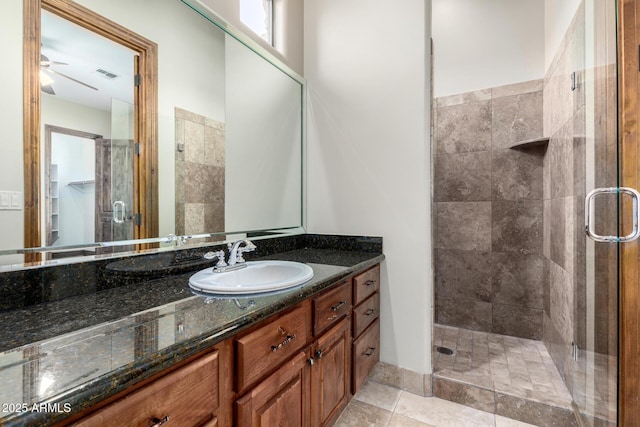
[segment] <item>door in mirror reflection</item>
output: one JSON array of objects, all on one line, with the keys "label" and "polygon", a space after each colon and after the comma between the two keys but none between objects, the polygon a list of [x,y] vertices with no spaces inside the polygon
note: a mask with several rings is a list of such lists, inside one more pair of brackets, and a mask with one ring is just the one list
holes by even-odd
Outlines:
[{"label": "door in mirror reflection", "polygon": [[46,237],[48,246],[63,246],[71,244],[90,243],[94,237],[93,209],[96,192],[95,170],[96,148],[96,141],[100,139],[99,135],[63,128],[47,126],[46,131],[45,165],[46,181]]},{"label": "door in mirror reflection", "polygon": [[111,235],[99,240],[96,235],[96,242],[120,240],[130,240],[134,238],[135,211],[134,200],[134,158],[135,154],[134,131],[134,105],[126,102],[113,99],[111,113],[111,161],[110,173],[105,175],[111,179],[111,198],[110,203],[112,215],[109,222],[111,231]]},{"label": "door in mirror reflection", "polygon": [[[137,57],[132,50],[70,22],[52,13],[42,10],[41,74],[47,75],[47,80],[41,80],[41,120],[45,130],[45,190],[44,217],[46,246],[65,246],[117,240],[129,240],[134,238],[134,139],[135,135],[134,70]],[[90,254],[80,251],[55,254],[53,257]]]}]

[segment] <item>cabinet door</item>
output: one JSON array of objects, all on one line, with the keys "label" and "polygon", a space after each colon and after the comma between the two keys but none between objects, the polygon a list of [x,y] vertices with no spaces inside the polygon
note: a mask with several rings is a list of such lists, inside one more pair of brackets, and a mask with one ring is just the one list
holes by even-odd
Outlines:
[{"label": "cabinet door", "polygon": [[237,425],[241,427],[249,426],[256,427],[263,426],[298,427],[303,426],[308,427],[310,418],[309,374],[308,353],[300,352],[292,359],[252,389],[244,396],[236,402]]},{"label": "cabinet door", "polygon": [[321,426],[330,425],[341,411],[349,400],[350,378],[350,320],[348,316],[318,339],[313,355],[314,361],[312,368],[312,403],[314,426]]}]

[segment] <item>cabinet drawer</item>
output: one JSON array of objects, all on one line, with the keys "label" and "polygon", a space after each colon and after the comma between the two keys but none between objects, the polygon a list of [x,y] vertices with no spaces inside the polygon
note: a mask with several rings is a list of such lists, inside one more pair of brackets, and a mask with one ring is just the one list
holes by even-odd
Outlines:
[{"label": "cabinet drawer", "polygon": [[156,380],[134,392],[79,421],[76,425],[83,426],[147,426],[156,424],[165,419],[171,421],[169,425],[196,426],[204,425],[215,426],[217,422],[213,414],[219,405],[219,372],[218,351],[209,354]]},{"label": "cabinet drawer", "polygon": [[329,326],[345,315],[348,314],[351,308],[351,287],[349,281],[345,281],[336,288],[318,297],[313,299],[313,305],[314,321],[313,325],[314,335],[318,335]]},{"label": "cabinet drawer", "polygon": [[240,392],[288,358],[303,347],[309,340],[311,336],[311,318],[310,307],[307,302],[292,311],[271,321],[250,333],[236,340],[237,375],[236,391]]},{"label": "cabinet drawer", "polygon": [[354,395],[359,389],[371,370],[379,359],[380,323],[379,319],[376,319],[374,323],[358,338],[353,343],[353,372],[352,391]]},{"label": "cabinet drawer", "polygon": [[353,337],[357,338],[379,315],[379,293],[375,293],[353,310]]},{"label": "cabinet drawer", "polygon": [[368,297],[379,289],[380,275],[380,266],[376,264],[376,266],[354,277],[353,281],[354,293],[354,305],[358,305]]}]

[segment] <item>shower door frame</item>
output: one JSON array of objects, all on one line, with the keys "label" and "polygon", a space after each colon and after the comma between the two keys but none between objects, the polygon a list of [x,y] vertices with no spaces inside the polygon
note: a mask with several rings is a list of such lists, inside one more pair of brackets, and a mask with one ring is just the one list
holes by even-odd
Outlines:
[{"label": "shower door frame", "polygon": [[[640,62],[640,0],[618,0],[618,78],[619,94],[618,98],[620,179],[620,186],[640,189]],[[632,242],[620,244],[619,303],[619,370],[618,393],[618,423],[622,426],[640,426],[640,290],[638,286],[640,279],[639,257],[640,253],[640,242],[636,240]],[[631,221],[630,204],[625,201],[620,210],[620,222],[621,232],[629,230]]]}]

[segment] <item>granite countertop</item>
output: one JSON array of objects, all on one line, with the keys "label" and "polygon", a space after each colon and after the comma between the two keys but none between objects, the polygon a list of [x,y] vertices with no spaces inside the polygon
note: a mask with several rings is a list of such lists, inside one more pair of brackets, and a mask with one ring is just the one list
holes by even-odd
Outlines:
[{"label": "granite countertop", "polygon": [[313,268],[315,277],[304,285],[275,293],[229,298],[195,295],[187,285],[192,272],[176,274],[66,299],[0,312],[0,321],[4,326],[0,336],[0,425],[48,425],[81,411],[231,336],[272,315],[290,307],[345,277],[381,262],[385,257],[379,253],[345,250],[304,248],[270,255],[263,258],[305,262]]}]

